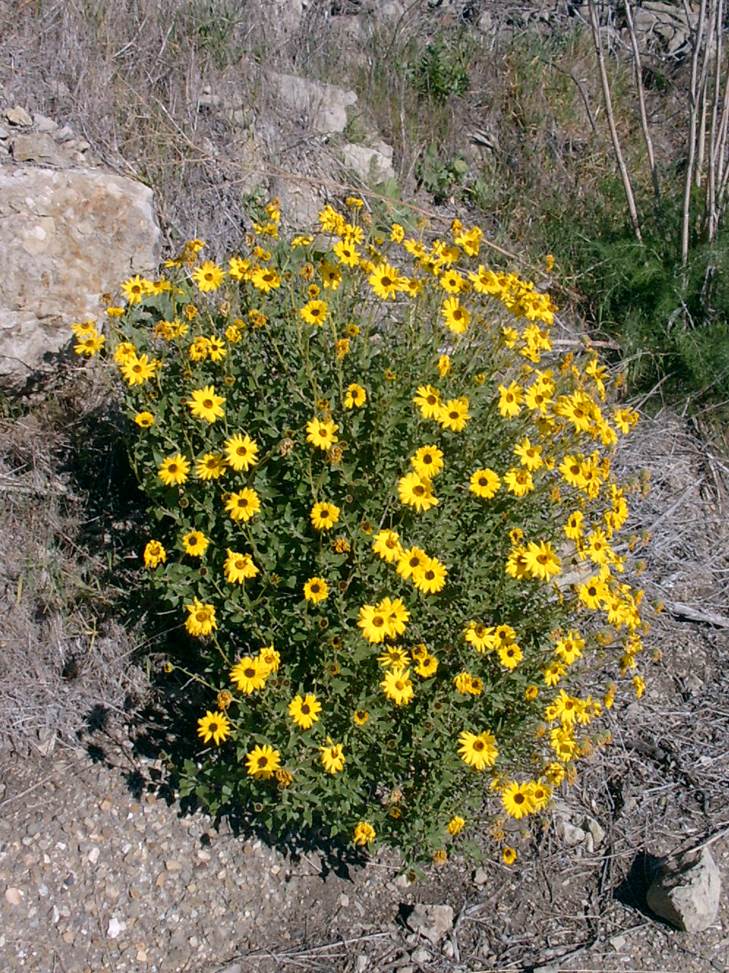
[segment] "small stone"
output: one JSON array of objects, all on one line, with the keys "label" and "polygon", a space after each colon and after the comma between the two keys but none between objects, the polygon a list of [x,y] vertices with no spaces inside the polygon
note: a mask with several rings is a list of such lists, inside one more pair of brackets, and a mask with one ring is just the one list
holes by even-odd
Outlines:
[{"label": "small stone", "polygon": [[31,127],[33,122],[32,118],[26,109],[21,106],[16,106],[5,110],[4,116],[9,125],[16,127]]},{"label": "small stone", "polygon": [[35,113],[33,116],[33,121],[35,129],[39,132],[44,133],[48,133],[56,131],[58,128],[58,123],[49,117],[39,113]]},{"label": "small stone", "polygon": [[73,943],[75,938],[73,930],[67,930],[62,934],[62,938],[65,943],[69,945]]},{"label": "small stone", "polygon": [[559,818],[557,825],[557,832],[567,847],[575,847],[583,843],[585,839],[585,833],[581,828],[577,827],[565,818]]},{"label": "small stone", "polygon": [[593,847],[596,849],[600,847],[604,841],[605,837],[605,831],[596,819],[588,816],[583,824],[583,829],[586,829],[592,837]]},{"label": "small stone", "polygon": [[109,921],[107,931],[107,937],[110,939],[116,939],[126,928],[126,923],[120,920],[115,916],[113,916]]},{"label": "small stone", "polygon": [[22,902],[24,894],[22,890],[15,887],[8,887],[5,892],[5,899],[10,905],[19,906]]},{"label": "small stone", "polygon": [[442,951],[444,955],[448,958],[452,958],[454,954],[454,950],[452,942],[448,940],[442,945]]},{"label": "small stone", "polygon": [[137,949],[136,955],[136,959],[138,962],[145,963],[148,961],[148,955],[146,950],[143,946]]},{"label": "small stone", "polygon": [[428,950],[421,946],[417,948],[411,953],[410,958],[413,962],[419,965],[422,965],[428,962],[431,954]]},{"label": "small stone", "polygon": [[473,880],[476,885],[479,886],[485,885],[487,882],[489,877],[488,873],[486,869],[482,867],[478,867],[475,871],[473,876]]},{"label": "small stone", "polygon": [[168,871],[177,871],[181,870],[182,866],[178,860],[174,859],[170,859],[165,861],[165,866]]},{"label": "small stone", "polygon": [[0,142],[9,138],[9,131],[5,128],[2,126],[0,126]]},{"label": "small stone", "polygon": [[617,951],[621,950],[625,946],[626,942],[626,937],[621,935],[615,935],[609,939],[610,945]]},{"label": "small stone", "polygon": [[100,850],[98,846],[95,846],[90,849],[87,856],[87,860],[94,865],[98,862],[100,854]]},{"label": "small stone", "polygon": [[350,904],[349,896],[345,894],[341,894],[339,898],[339,904],[341,908],[348,908]]},{"label": "small stone", "polygon": [[721,878],[719,870],[708,847],[699,852],[690,852],[665,863],[649,888],[646,897],[647,904],[654,912],[681,930],[689,932],[698,932],[706,929],[716,921],[719,909],[721,890]]},{"label": "small stone", "polygon": [[242,973],[242,966],[238,963],[234,963],[219,971],[219,973]]},{"label": "small stone", "polygon": [[426,938],[434,945],[440,942],[443,937],[453,928],[454,915],[453,910],[449,905],[443,904],[433,905],[418,903],[414,907],[406,923],[412,931]]},{"label": "small stone", "polygon": [[359,954],[355,961],[355,973],[366,973],[370,966],[370,962],[369,957],[365,954]]}]

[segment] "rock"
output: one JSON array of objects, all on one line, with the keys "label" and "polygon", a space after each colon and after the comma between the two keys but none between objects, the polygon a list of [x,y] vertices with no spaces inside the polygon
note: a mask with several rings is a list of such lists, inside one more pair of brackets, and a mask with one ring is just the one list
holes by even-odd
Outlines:
[{"label": "rock", "polygon": [[110,939],[116,939],[126,928],[126,923],[119,920],[116,916],[112,916],[108,923],[107,936]]},{"label": "rock", "polygon": [[72,161],[71,156],[64,151],[49,134],[27,134],[16,136],[11,143],[11,149],[14,160],[18,163],[30,162],[61,167],[68,167]]},{"label": "rock", "polygon": [[597,820],[591,817],[587,817],[583,824],[583,830],[586,830],[592,838],[593,848],[596,849],[600,847],[604,841],[605,837],[605,832],[604,830]]},{"label": "rock", "polygon": [[351,143],[346,143],[339,148],[344,164],[366,183],[374,184],[395,178],[395,174],[392,164],[393,151],[392,147],[383,142],[379,142],[375,148],[364,145]]},{"label": "rock", "polygon": [[19,906],[22,902],[23,896],[24,894],[22,890],[15,887],[8,887],[5,892],[5,899],[10,905]]},{"label": "rock", "polygon": [[557,833],[567,847],[575,847],[583,843],[585,838],[585,832],[580,828],[574,825],[568,820],[564,818],[560,818],[557,822]]},{"label": "rock", "polygon": [[646,901],[651,910],[678,928],[688,932],[699,932],[711,926],[717,920],[721,890],[721,878],[719,870],[708,847],[699,852],[687,853],[674,860],[670,860],[663,865],[647,892]]},{"label": "rock", "polygon": [[370,961],[369,957],[365,954],[359,954],[355,961],[355,973],[364,973],[368,970],[370,965]]},{"label": "rock", "polygon": [[36,131],[40,133],[48,133],[56,131],[58,128],[58,124],[52,118],[36,112],[33,116],[33,124]]},{"label": "rock", "polygon": [[323,204],[317,195],[314,186],[305,181],[300,180],[294,177],[288,178],[282,175],[277,175],[271,181],[271,194],[280,200],[282,211],[289,226],[295,229],[307,229],[316,225],[318,214]]},{"label": "rock", "polygon": [[0,387],[22,389],[49,354],[57,353],[69,340],[68,325],[98,316],[100,295],[115,291],[121,280],[135,273],[151,272],[158,262],[160,232],[155,219],[152,191],[133,180],[101,171],[59,170],[24,165],[0,167],[0,282]]},{"label": "rock", "polygon": [[434,945],[440,942],[443,937],[453,928],[454,916],[453,910],[449,905],[443,904],[432,905],[419,903],[415,905],[407,920],[407,924],[412,931],[426,938]]},{"label": "rock", "polygon": [[4,141],[8,139],[10,134],[8,130],[2,126],[0,126],[0,141]]},{"label": "rock", "polygon": [[410,958],[412,961],[418,965],[422,965],[428,962],[431,954],[428,950],[421,946],[417,948],[411,953]]},{"label": "rock", "polygon": [[273,97],[284,108],[295,116],[302,117],[306,127],[319,134],[342,133],[347,125],[347,109],[356,105],[358,99],[355,92],[329,84],[292,75],[269,71],[267,77]]},{"label": "rock", "polygon": [[482,867],[478,867],[475,871],[473,877],[474,884],[480,886],[485,885],[488,881],[489,875],[486,869]]},{"label": "rock", "polygon": [[609,943],[616,951],[620,951],[625,945],[627,941],[625,936],[619,935],[615,935],[609,939]]},{"label": "rock", "polygon": [[238,963],[233,963],[223,969],[219,970],[219,973],[242,973],[242,966]]},{"label": "rock", "polygon": [[25,128],[30,128],[33,123],[32,117],[24,107],[20,106],[16,106],[5,110],[4,117],[8,124],[14,127]]}]

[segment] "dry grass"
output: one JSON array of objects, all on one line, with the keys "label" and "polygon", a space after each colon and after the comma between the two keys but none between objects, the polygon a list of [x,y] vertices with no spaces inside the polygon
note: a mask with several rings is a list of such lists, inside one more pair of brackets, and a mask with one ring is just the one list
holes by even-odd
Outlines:
[{"label": "dry grass", "polygon": [[0,534],[3,538],[3,556],[0,567],[0,742],[21,751],[34,746],[47,754],[57,743],[72,745],[80,728],[110,710],[120,714],[144,695],[146,680],[134,656],[137,639],[133,626],[123,627],[120,612],[123,603],[121,585],[130,525],[113,524],[122,507],[113,501],[120,491],[104,480],[116,473],[107,407],[108,387],[78,376],[62,382],[0,421]]}]

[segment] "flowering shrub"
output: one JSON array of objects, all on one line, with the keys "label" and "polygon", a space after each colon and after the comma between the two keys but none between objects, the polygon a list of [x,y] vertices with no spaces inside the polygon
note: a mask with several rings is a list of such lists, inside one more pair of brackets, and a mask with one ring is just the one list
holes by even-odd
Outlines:
[{"label": "flowering shrub", "polygon": [[[556,357],[549,335],[555,312],[550,297],[513,274],[493,272],[483,264],[481,230],[454,222],[447,240],[408,235],[397,223],[379,232],[356,199],[349,199],[347,216],[328,206],[320,214],[320,234],[281,241],[275,202],[226,268],[202,258],[202,241],[190,241],[158,281],[134,277],[122,284],[126,305],[110,308],[112,351],[133,429],[132,461],[151,505],[150,537],[141,557],[155,585],[196,646],[198,664],[190,674],[210,696],[197,724],[200,755],[181,769],[184,793],[195,792],[213,811],[235,804],[271,829],[315,825],[364,847],[381,840],[414,859],[429,854],[442,861],[454,841],[469,852],[469,828],[486,813],[521,819],[547,808],[553,792],[605,735],[593,723],[614,700],[618,670],[641,696],[644,682],[634,671],[641,644],[640,593],[625,583],[626,545],[616,546],[628,514],[626,493],[611,473],[611,453],[638,416],[608,403],[607,371],[594,355]],[[105,343],[95,324],[74,325],[77,353],[92,356]]]}]

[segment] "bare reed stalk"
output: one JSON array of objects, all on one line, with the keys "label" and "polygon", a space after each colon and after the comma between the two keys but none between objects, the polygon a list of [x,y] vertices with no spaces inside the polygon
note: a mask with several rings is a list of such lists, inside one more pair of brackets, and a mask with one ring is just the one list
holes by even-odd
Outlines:
[{"label": "bare reed stalk", "polygon": [[653,144],[647,114],[645,99],[645,92],[642,77],[642,66],[639,46],[633,18],[630,0],[625,0],[625,10],[634,58],[635,76],[639,105],[642,131],[645,143],[652,182],[656,199],[660,199],[660,187]]},{"label": "bare reed stalk", "polygon": [[[721,215],[721,203],[719,195],[726,167],[727,130],[729,118],[729,80],[722,76],[723,58],[723,38],[724,0],[718,0],[715,24],[714,80],[711,119],[709,164],[706,200],[707,220],[707,235],[709,244],[715,242]],[[724,83],[724,91],[722,100],[722,79]]]},{"label": "bare reed stalk", "polygon": [[[699,66],[702,47],[706,57],[706,45],[702,44],[706,14],[707,0],[701,0],[698,22],[692,41],[693,50],[692,54],[690,88],[690,102],[688,148],[689,153],[685,179],[682,213],[681,252],[681,264],[684,272],[687,268],[689,248],[691,205],[691,193],[696,163],[697,147],[697,132],[699,116],[701,111],[701,98],[699,82]],[[690,11],[687,0],[683,0],[687,24],[690,24]]]},{"label": "bare reed stalk", "polygon": [[594,0],[589,0],[588,6],[593,39],[597,57],[604,102],[613,146],[623,185],[631,221],[637,241],[642,243],[642,234],[632,185],[621,147],[619,136],[616,127],[609,83],[607,75],[600,31]]}]

